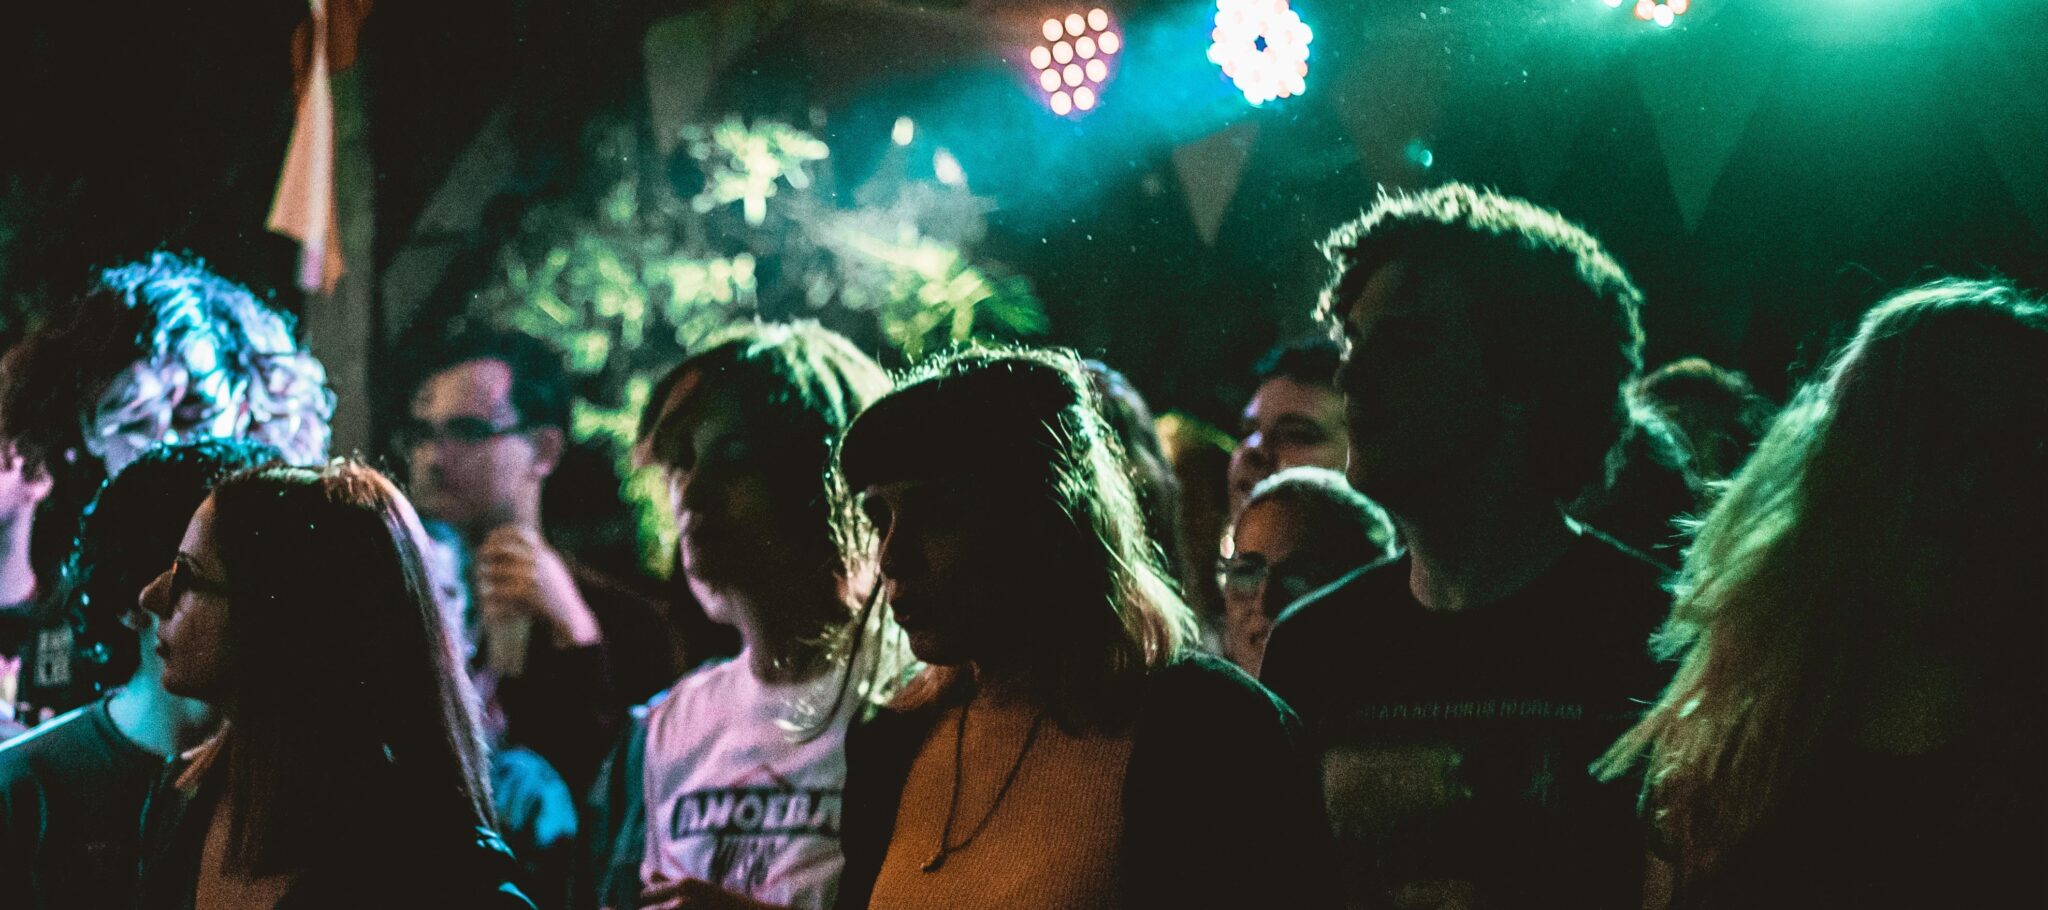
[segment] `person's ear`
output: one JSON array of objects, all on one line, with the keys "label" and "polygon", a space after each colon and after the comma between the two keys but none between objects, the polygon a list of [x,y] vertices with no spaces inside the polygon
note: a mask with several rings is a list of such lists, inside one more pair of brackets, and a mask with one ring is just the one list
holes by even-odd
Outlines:
[{"label": "person's ear", "polygon": [[567,445],[564,431],[560,427],[540,427],[529,433],[535,452],[535,470],[542,479],[550,475],[560,466]]},{"label": "person's ear", "polygon": [[49,471],[41,467],[30,467],[25,470],[22,490],[31,501],[39,504],[51,494],[54,488],[54,478]]}]

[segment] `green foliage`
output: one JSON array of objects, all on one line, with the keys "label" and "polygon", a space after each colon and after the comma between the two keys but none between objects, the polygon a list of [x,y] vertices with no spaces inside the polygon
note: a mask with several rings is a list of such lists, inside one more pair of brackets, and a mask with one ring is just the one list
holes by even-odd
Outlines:
[{"label": "green foliage", "polygon": [[651,566],[665,565],[674,539],[659,478],[634,475],[625,459],[653,381],[714,331],[742,320],[814,318],[847,334],[888,364],[901,366],[974,337],[1025,339],[1046,331],[1045,316],[1027,281],[972,258],[968,247],[980,238],[989,203],[964,189],[885,173],[852,195],[862,203],[850,209],[833,205],[830,151],[821,140],[785,124],[731,119],[684,128],[666,180],[651,176],[633,130],[618,127],[601,137],[591,157],[607,189],[597,196],[541,204],[526,212],[516,236],[501,250],[499,275],[477,298],[482,315],[563,346],[583,390],[575,404],[573,434],[579,441],[597,441],[618,458],[640,521],[644,556]]}]

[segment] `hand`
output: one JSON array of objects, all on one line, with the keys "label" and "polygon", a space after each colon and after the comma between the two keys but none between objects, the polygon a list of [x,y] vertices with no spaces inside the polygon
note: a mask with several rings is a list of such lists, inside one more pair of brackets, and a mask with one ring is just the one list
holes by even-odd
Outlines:
[{"label": "hand", "polygon": [[523,615],[545,624],[556,647],[564,648],[591,645],[601,641],[601,631],[562,557],[531,528],[501,527],[486,536],[476,552],[476,597],[483,620],[488,624]]},{"label": "hand", "polygon": [[641,910],[781,910],[776,907],[727,890],[701,879],[687,878],[672,882],[657,881],[647,887],[640,896],[639,903]]}]

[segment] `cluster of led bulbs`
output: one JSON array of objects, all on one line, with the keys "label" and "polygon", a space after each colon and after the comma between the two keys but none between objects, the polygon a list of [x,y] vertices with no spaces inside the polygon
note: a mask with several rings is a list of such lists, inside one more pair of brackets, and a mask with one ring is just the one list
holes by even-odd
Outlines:
[{"label": "cluster of led bulbs", "polygon": [[[1637,0],[1633,8],[1634,16],[1641,20],[1655,22],[1659,27],[1670,28],[1677,17],[1685,14],[1690,9],[1690,0]],[[1612,8],[1620,8],[1626,0],[1604,0]]]},{"label": "cluster of led bulbs", "polygon": [[1061,18],[1047,18],[1040,29],[1046,43],[1032,47],[1029,60],[1036,72],[1036,78],[1052,111],[1059,116],[1078,115],[1094,109],[1098,103],[1101,87],[1111,76],[1111,59],[1121,50],[1122,40],[1106,10],[1094,7],[1085,13],[1075,12]]},{"label": "cluster of led bulbs", "polygon": [[1217,10],[1208,59],[1219,66],[1252,105],[1304,93],[1312,32],[1285,0],[1217,0]]}]

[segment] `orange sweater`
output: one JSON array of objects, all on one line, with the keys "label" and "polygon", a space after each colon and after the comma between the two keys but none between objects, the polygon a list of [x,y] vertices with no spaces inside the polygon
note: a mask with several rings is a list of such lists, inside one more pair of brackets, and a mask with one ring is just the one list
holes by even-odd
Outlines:
[{"label": "orange sweater", "polygon": [[936,871],[922,871],[939,848],[953,786],[958,707],[945,712],[918,753],[903,791],[896,827],[868,906],[874,910],[1085,910],[1118,906],[1117,856],[1121,836],[1123,783],[1132,743],[1128,737],[1068,734],[1047,718],[1017,771],[1016,779],[984,829],[967,847],[960,846],[988,812],[1025,743],[1037,710],[1026,705],[977,699],[966,725],[959,800],[951,828],[953,851]]}]

